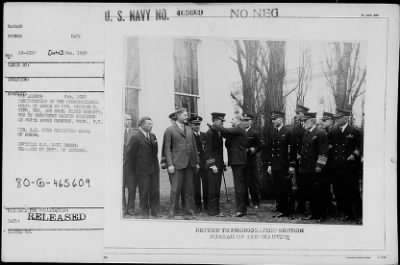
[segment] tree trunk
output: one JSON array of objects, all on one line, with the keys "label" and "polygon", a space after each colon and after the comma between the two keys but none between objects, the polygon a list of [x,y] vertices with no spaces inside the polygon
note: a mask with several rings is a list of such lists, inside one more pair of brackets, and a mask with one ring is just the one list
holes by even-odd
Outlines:
[{"label": "tree trunk", "polygon": [[340,43],[335,43],[335,49],[337,61],[336,78],[337,76],[336,83],[336,91],[335,95],[336,105],[339,108],[348,108],[347,103],[346,105],[348,95],[347,94],[347,89],[348,91],[347,85],[348,75],[352,50],[352,43],[343,43],[343,52],[341,55],[340,47]]}]

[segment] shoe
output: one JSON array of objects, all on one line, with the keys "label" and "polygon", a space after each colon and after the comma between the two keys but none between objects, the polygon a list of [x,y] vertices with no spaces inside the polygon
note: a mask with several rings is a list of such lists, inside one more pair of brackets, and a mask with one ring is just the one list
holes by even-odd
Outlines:
[{"label": "shoe", "polygon": [[317,218],[311,215],[309,215],[307,216],[302,218],[302,220],[311,220],[320,219],[318,218]]},{"label": "shoe", "polygon": [[295,218],[295,216],[291,215],[289,215],[288,219],[290,220],[294,220]]},{"label": "shoe", "polygon": [[131,216],[134,216],[135,214],[135,213],[134,209],[128,209],[127,214]]},{"label": "shoe", "polygon": [[349,221],[353,221],[355,219],[353,217],[349,216],[345,216],[340,220],[345,222]]},{"label": "shoe", "polygon": [[154,218],[159,218],[162,216],[160,214],[156,213],[151,213],[151,217]]},{"label": "shoe", "polygon": [[237,212],[235,215],[235,217],[241,217],[245,215],[243,212]]},{"label": "shoe", "polygon": [[275,218],[279,218],[289,216],[287,214],[283,213],[279,213],[279,214],[272,216]]},{"label": "shoe", "polygon": [[222,213],[220,213],[215,216],[217,217],[224,217],[226,216]]},{"label": "shoe", "polygon": [[194,210],[190,209],[189,211],[188,209],[188,214],[192,216],[196,216],[196,212]]}]

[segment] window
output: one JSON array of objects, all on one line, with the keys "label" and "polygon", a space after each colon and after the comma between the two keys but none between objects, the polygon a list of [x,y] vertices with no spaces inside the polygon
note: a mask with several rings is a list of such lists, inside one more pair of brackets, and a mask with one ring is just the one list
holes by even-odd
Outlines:
[{"label": "window", "polygon": [[198,115],[198,100],[199,96],[198,77],[197,49],[199,41],[197,40],[185,40],[175,40],[173,53],[174,57],[174,77],[175,99],[175,109],[182,107],[187,109],[190,115]]},{"label": "window", "polygon": [[126,69],[125,92],[125,113],[131,114],[132,118],[132,127],[137,127],[139,116],[139,108],[138,110],[139,102],[140,80],[140,69],[139,46],[139,42],[138,38],[132,37],[126,39]]}]

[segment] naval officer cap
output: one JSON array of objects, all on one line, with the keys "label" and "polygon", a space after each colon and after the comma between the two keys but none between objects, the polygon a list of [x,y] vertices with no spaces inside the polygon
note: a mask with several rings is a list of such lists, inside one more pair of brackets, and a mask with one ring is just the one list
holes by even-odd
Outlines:
[{"label": "naval officer cap", "polygon": [[224,113],[217,112],[213,112],[212,114],[211,112],[212,119],[218,119],[222,121],[225,121],[225,119],[224,119],[226,114]]},{"label": "naval officer cap", "polygon": [[296,114],[299,114],[300,112],[303,113],[307,113],[309,110],[310,109],[302,105],[298,104],[297,103],[296,110]]},{"label": "naval officer cap", "polygon": [[250,113],[243,113],[242,116],[242,120],[249,121],[247,120],[252,120],[254,119],[254,115]]},{"label": "naval officer cap", "polygon": [[280,118],[281,118],[285,117],[285,113],[281,111],[272,111],[271,114],[271,119]]},{"label": "naval officer cap", "polygon": [[334,114],[327,112],[323,112],[323,115],[321,119],[323,121],[329,120],[333,120],[335,118]]},{"label": "naval officer cap", "polygon": [[336,113],[335,118],[339,118],[347,116],[350,116],[351,115],[351,111],[349,110],[338,108],[336,108]]},{"label": "naval officer cap", "polygon": [[316,118],[316,112],[306,112],[302,118],[303,121],[305,121],[309,119]]},{"label": "naval officer cap", "polygon": [[189,119],[189,123],[190,122],[194,124],[201,124],[201,123],[203,119],[201,116],[198,116],[196,115],[192,117]]}]

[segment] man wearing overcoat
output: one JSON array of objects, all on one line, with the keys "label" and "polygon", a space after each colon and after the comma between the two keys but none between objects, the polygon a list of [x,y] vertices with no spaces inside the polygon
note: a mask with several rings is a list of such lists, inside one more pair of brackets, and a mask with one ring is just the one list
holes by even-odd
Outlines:
[{"label": "man wearing overcoat", "polygon": [[158,143],[155,135],[151,132],[153,123],[150,117],[142,117],[139,121],[139,131],[133,135],[130,141],[131,148],[128,155],[131,162],[134,175],[138,178],[139,184],[140,204],[143,216],[146,218],[150,214],[154,217],[158,217],[160,205],[160,191],[159,172],[158,149]]},{"label": "man wearing overcoat", "polygon": [[[221,184],[222,176],[224,168],[223,149],[223,139],[220,132],[210,129],[206,131],[205,140],[204,150],[205,160],[205,165],[207,169],[208,183],[208,215],[212,216],[223,217],[224,215],[220,210],[220,196]],[[214,112],[211,113],[212,119],[212,124],[216,126],[222,126],[224,121],[225,113]]]},{"label": "man wearing overcoat", "polygon": [[[133,174],[131,162],[128,158],[128,151],[131,147],[130,145],[130,141],[136,130],[132,128],[132,116],[129,114],[125,114],[124,131],[124,136],[123,159],[123,185],[122,194],[123,214],[134,215],[135,209],[135,203],[136,191],[139,186],[139,182],[137,180],[136,176]],[[128,189],[128,197],[126,200],[125,191],[126,186]]]},{"label": "man wearing overcoat", "polygon": [[246,183],[246,205],[249,206],[248,193],[250,193],[252,203],[255,209],[259,208],[260,201],[260,197],[259,193],[260,185],[258,179],[258,174],[257,167],[258,169],[257,158],[257,153],[261,148],[261,143],[258,131],[252,126],[254,115],[249,113],[243,113],[243,122],[245,126],[247,141],[247,162],[245,171],[246,177],[245,179]]},{"label": "man wearing overcoat", "polygon": [[166,160],[168,173],[172,175],[171,180],[170,205],[169,217],[172,218],[176,215],[176,207],[178,204],[180,195],[183,189],[185,196],[185,212],[195,217],[195,215],[193,179],[195,171],[199,169],[199,158],[195,140],[192,129],[187,125],[188,113],[183,107],[176,112],[177,119],[175,123],[166,129],[164,143],[164,152]]},{"label": "man wearing overcoat", "polygon": [[267,138],[266,154],[268,167],[267,172],[272,175],[274,184],[274,189],[276,193],[276,198],[278,214],[273,217],[292,217],[294,206],[288,204],[294,202],[288,200],[292,189],[292,182],[289,173],[294,173],[295,169],[295,154],[291,148],[294,144],[291,130],[284,125],[284,119],[285,113],[278,111],[273,111],[271,114],[271,118],[273,126]]},{"label": "man wearing overcoat", "polygon": [[329,138],[332,145],[331,153],[332,152],[331,170],[334,193],[336,197],[339,214],[343,215],[343,220],[353,220],[360,217],[360,213],[356,210],[360,210],[361,198],[359,187],[359,169],[361,162],[362,152],[361,154],[362,146],[361,132],[349,124],[349,120],[351,115],[350,111],[338,108],[335,118],[336,118],[336,126],[329,134]]},{"label": "man wearing overcoat", "polygon": [[221,132],[221,135],[226,138],[225,146],[226,146],[228,153],[228,164],[232,169],[234,181],[235,196],[236,204],[236,217],[241,217],[247,214],[246,201],[246,192],[245,171],[247,160],[247,154],[246,150],[247,144],[246,132],[242,121],[242,117],[237,117],[232,118],[232,128],[224,128],[223,126],[213,125],[212,124],[211,129]]},{"label": "man wearing overcoat", "polygon": [[204,144],[205,146],[205,133],[200,131],[200,126],[203,119],[201,116],[194,115],[196,116],[191,117],[189,121],[196,141],[196,145],[200,161],[200,168],[194,176],[194,196],[196,211],[199,212],[203,210],[207,210],[208,206],[208,182],[207,169],[205,163]]},{"label": "man wearing overcoat", "polygon": [[322,171],[327,162],[328,144],[328,139],[326,133],[317,127],[316,122],[316,113],[307,112],[303,117],[305,131],[302,143],[302,149],[300,154],[301,158],[300,159],[299,172],[303,177],[303,189],[305,197],[305,200],[310,202],[311,215],[304,218],[305,220],[312,219],[320,220],[323,216],[322,193],[324,189],[321,189]]}]

